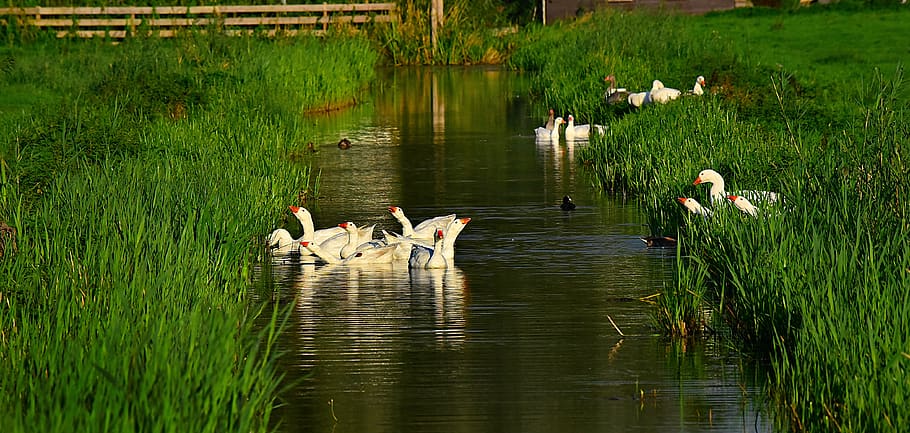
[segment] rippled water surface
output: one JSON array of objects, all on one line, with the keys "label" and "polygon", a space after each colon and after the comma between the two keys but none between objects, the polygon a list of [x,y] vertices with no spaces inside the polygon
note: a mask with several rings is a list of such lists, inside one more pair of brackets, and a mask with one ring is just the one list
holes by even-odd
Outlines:
[{"label": "rippled water surface", "polygon": [[[364,267],[316,264],[302,258],[277,259],[260,270],[256,293],[271,292],[294,305],[288,331],[279,342],[288,389],[276,414],[283,432],[409,432],[772,431],[760,408],[761,375],[744,366],[739,356],[715,341],[686,343],[662,339],[650,324],[651,307],[638,299],[655,293],[672,278],[674,250],[648,249],[639,238],[646,232],[634,203],[598,194],[574,159],[574,151],[587,143],[537,142],[532,131],[546,120],[540,109],[529,106],[522,75],[483,68],[385,70],[383,85],[372,98],[349,110],[313,119],[324,135],[319,138],[315,164],[321,169],[320,200],[307,205],[319,229],[347,221],[400,233],[401,228],[385,209],[400,205],[413,221],[451,213],[473,219],[458,238],[455,265],[442,271],[409,271],[407,265]],[[566,193],[579,205],[575,211],[563,212],[558,205]],[[353,142],[351,149],[341,151],[335,144],[344,136]]]}]

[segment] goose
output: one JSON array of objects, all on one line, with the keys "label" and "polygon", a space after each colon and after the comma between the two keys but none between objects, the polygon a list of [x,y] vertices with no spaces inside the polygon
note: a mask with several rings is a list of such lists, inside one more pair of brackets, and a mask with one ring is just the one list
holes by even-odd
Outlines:
[{"label": "goose", "polygon": [[563,211],[571,211],[575,209],[576,207],[570,196],[566,195],[563,198],[562,204],[560,206]]},{"label": "goose", "polygon": [[456,218],[455,214],[433,217],[420,222],[415,228],[401,207],[391,206],[387,209],[392,215],[402,226],[402,236],[414,239],[425,240],[432,243],[435,230],[440,229],[444,229]]},{"label": "goose", "polygon": [[593,125],[588,124],[580,125],[574,125],[574,115],[568,115],[568,122],[565,131],[566,140],[583,139],[588,139],[592,130],[599,135],[604,135],[605,131],[605,126],[595,124]]},{"label": "goose", "polygon": [[632,93],[628,95],[627,100],[628,103],[635,108],[639,108],[644,105],[650,102],[650,97],[649,92],[638,92],[636,93]]},{"label": "goose", "polygon": [[[693,183],[693,185],[698,185],[702,183],[709,183],[712,185],[710,190],[711,200],[712,203],[718,203],[723,202],[725,198],[728,194],[725,190],[725,183],[723,177],[717,172],[712,169],[706,169],[701,171]],[[756,201],[764,201],[770,203],[775,203],[779,201],[780,197],[778,193],[766,191],[739,191],[733,195],[746,196],[749,200]]]},{"label": "goose", "polygon": [[552,130],[545,127],[539,127],[535,129],[535,134],[538,139],[545,139],[558,140],[559,136],[559,125],[566,123],[562,117],[558,117],[554,119],[554,125]]},{"label": "goose", "polygon": [[565,129],[565,136],[567,140],[572,140],[578,138],[585,139],[589,137],[591,126],[591,124],[575,125],[574,120],[574,116],[570,114],[568,117],[568,122]]},{"label": "goose", "polygon": [[[457,238],[471,220],[470,217],[456,218],[449,224],[443,232],[443,242],[442,247],[443,257],[448,261],[454,263],[455,249],[455,242]],[[434,245],[421,241],[403,237],[395,237],[393,238],[387,238],[387,241],[400,243],[402,247],[396,253],[396,257],[400,259],[408,259],[413,245],[422,247],[432,249]]]},{"label": "goose", "polygon": [[742,196],[732,195],[728,195],[727,198],[740,210],[744,213],[753,217],[758,216],[759,209],[750,202],[746,197]]},{"label": "goose", "polygon": [[301,241],[300,245],[311,253],[329,264],[384,264],[393,262],[395,253],[399,246],[397,245],[387,245],[371,248],[366,248],[357,251],[349,257],[342,259],[323,250],[318,244],[307,241]]},{"label": "goose", "polygon": [[706,86],[705,78],[702,76],[698,76],[692,90],[686,93],[692,95],[700,96],[704,94],[703,86]]},{"label": "goose", "polygon": [[300,223],[303,229],[303,235],[300,240],[305,240],[320,243],[338,234],[345,233],[344,229],[338,226],[334,227],[317,230],[315,230],[311,213],[305,208],[291,205],[289,207],[292,213]]},{"label": "goose", "polygon": [[682,93],[680,90],[666,87],[656,79],[654,83],[660,83],[659,87],[652,87],[652,90],[650,92],[650,101],[665,104],[679,97]]},{"label": "goose", "polygon": [[353,222],[348,221],[339,224],[339,226],[345,230],[348,241],[341,249],[338,254],[342,258],[347,258],[355,253],[361,245],[371,242],[373,237],[363,237],[357,227]]},{"label": "goose", "polygon": [[412,245],[411,253],[408,262],[410,269],[428,269],[443,268],[447,267],[447,262],[443,253],[443,242],[444,238],[443,229],[436,230],[434,247],[430,248],[416,244]]},{"label": "goose", "polygon": [[705,216],[709,216],[713,213],[711,210],[703,206],[697,201],[693,198],[679,197],[676,199],[690,212],[697,215]]},{"label": "goose", "polygon": [[548,116],[548,120],[545,126],[546,129],[552,131],[554,128],[555,124],[554,111],[553,109],[549,109]]},{"label": "goose", "polygon": [[276,229],[271,232],[266,241],[266,245],[272,252],[272,254],[288,254],[300,251],[296,244],[297,241],[293,237],[286,229]]},{"label": "goose", "polygon": [[470,217],[456,218],[448,225],[444,233],[442,246],[443,256],[448,262],[454,263],[455,249],[455,242],[459,234],[463,231],[467,224],[471,221]]},{"label": "goose", "polygon": [[605,99],[609,104],[613,104],[625,101],[629,98],[629,92],[624,88],[616,88],[616,80],[614,75],[611,74],[604,78],[604,82],[609,82],[608,88],[604,95]]},{"label": "goose", "polygon": [[[677,89],[664,87],[661,82],[658,87],[652,87],[651,96],[651,101],[664,104],[676,99],[683,93]],[[705,80],[703,76],[698,76],[692,90],[685,93],[689,94],[698,95],[704,95],[703,87],[705,84]],[[655,83],[659,83],[659,80],[655,80]]]}]

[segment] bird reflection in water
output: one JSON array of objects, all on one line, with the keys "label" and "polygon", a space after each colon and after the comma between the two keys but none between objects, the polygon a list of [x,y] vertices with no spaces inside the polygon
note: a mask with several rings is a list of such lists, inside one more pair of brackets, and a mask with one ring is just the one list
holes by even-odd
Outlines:
[{"label": "bird reflection in water", "polygon": [[464,343],[466,323],[465,315],[467,292],[467,283],[463,272],[455,266],[441,269],[412,269],[410,275],[411,289],[414,294],[432,295],[432,301],[434,308],[434,334],[437,345],[441,348],[459,347]]}]

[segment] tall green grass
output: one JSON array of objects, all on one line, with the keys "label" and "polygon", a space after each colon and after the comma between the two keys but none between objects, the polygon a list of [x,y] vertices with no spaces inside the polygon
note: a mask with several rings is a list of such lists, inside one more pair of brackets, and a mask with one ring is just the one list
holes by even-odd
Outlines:
[{"label": "tall green grass", "polygon": [[429,0],[399,2],[398,9],[398,20],[372,28],[369,31],[386,61],[396,65],[430,64],[435,65],[494,64],[503,63],[512,49],[513,36],[506,17],[498,12],[502,6],[493,0],[457,0],[445,2],[444,26],[440,27],[435,49],[430,34],[431,22]]},{"label": "tall green grass", "polygon": [[[725,15],[702,18],[657,16],[665,26],[662,38],[634,34],[643,17],[610,12],[552,29],[540,29],[513,57],[516,66],[539,71],[538,94],[552,108],[610,126],[607,135],[578,150],[579,158],[590,169],[599,188],[636,195],[651,234],[679,236],[676,282],[668,284],[656,300],[655,323],[671,334],[690,336],[704,330],[705,311],[721,319],[746,350],[769,355],[774,393],[781,401],[779,415],[798,430],[899,431],[908,421],[905,407],[910,396],[910,381],[904,373],[910,361],[910,264],[908,204],[910,133],[906,120],[908,104],[902,71],[892,59],[864,59],[865,71],[858,75],[856,63],[845,64],[840,71],[853,79],[805,70],[799,61],[767,67],[775,51],[751,48],[762,45],[760,36],[752,33],[749,45],[715,34],[719,49],[706,49],[699,43],[713,22],[733,22]],[[623,106],[606,106],[596,83],[606,72],[642,80],[631,88],[646,88],[645,78],[702,74],[709,78],[709,94],[700,98],[685,98],[668,105],[631,110]],[[762,216],[750,219],[729,205],[715,204],[712,218],[690,216],[674,199],[691,196],[708,205],[708,187],[691,185],[699,171],[711,167],[724,175],[728,190],[747,189],[780,191],[786,200],[777,207],[762,205]],[[769,15],[737,21],[738,26],[778,33],[775,20],[797,27],[801,14]],[[558,52],[565,40],[594,54],[573,59],[546,57],[544,52]],[[883,14],[883,23],[904,18],[906,11],[864,11],[855,20]],[[839,22],[811,13],[806,23]],[[804,53],[784,52],[778,55],[792,60]],[[612,40],[598,34],[609,23]],[[819,70],[838,71],[834,62]],[[679,88],[690,80],[678,78]]]},{"label": "tall green grass", "polygon": [[[301,193],[315,187],[309,167],[291,161],[313,132],[301,114],[354,99],[372,75],[375,60],[366,41],[356,39],[272,41],[195,36],[171,41],[137,40],[114,46],[82,41],[18,47],[6,51],[16,65],[2,77],[0,89],[41,88],[38,94],[0,115],[0,219],[17,228],[18,252],[0,259],[0,336],[1,431],[268,431],[280,381],[274,345],[284,319],[280,309],[265,308],[247,298],[251,265],[264,257],[263,238]],[[299,85],[320,76],[322,85]],[[263,310],[272,316],[257,319]]]}]

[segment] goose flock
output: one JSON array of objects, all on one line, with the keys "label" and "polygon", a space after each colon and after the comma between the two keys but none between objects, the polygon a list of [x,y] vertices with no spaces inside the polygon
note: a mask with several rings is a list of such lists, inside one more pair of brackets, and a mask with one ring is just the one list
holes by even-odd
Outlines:
[{"label": "goose flock", "polygon": [[459,218],[454,214],[429,218],[414,226],[401,207],[391,206],[387,210],[402,226],[401,234],[389,232],[382,230],[382,236],[374,239],[373,235],[375,224],[360,228],[353,222],[347,221],[332,227],[316,230],[310,212],[303,207],[288,206],[303,228],[303,235],[296,239],[285,229],[275,229],[269,235],[266,243],[273,255],[290,255],[313,256],[328,264],[384,264],[407,263],[410,268],[428,269],[445,268],[454,265],[455,240],[472,218]]},{"label": "goose flock", "polygon": [[602,135],[606,133],[606,129],[603,125],[591,124],[586,124],[576,125],[573,114],[568,114],[568,123],[564,118],[560,117],[553,118],[553,110],[548,111],[550,116],[545,126],[536,128],[534,131],[537,139],[542,140],[548,139],[558,141],[560,137],[560,125],[566,124],[564,133],[566,140],[587,140],[590,136],[592,132]]},{"label": "goose flock", "polygon": [[665,86],[661,80],[653,80],[651,89],[646,91],[638,92],[630,92],[623,88],[615,88],[616,78],[612,75],[605,77],[604,81],[609,83],[608,88],[604,96],[608,103],[613,104],[623,102],[627,102],[631,107],[639,108],[644,105],[655,103],[665,104],[678,98],[683,95],[687,95],[700,96],[704,94],[704,89],[706,82],[704,76],[698,76],[696,79],[692,89],[685,92],[674,88],[669,88]]},{"label": "goose flock", "polygon": [[[659,80],[653,80],[651,89],[643,92],[630,92],[624,88],[616,88],[616,77],[611,74],[603,79],[608,83],[608,88],[604,95],[607,102],[611,104],[626,102],[632,107],[637,108],[653,103],[665,104],[677,99],[683,95],[690,95],[699,96],[704,94],[705,79],[702,75],[696,78],[692,89],[684,92],[674,88],[668,88]],[[560,126],[565,125],[565,139],[569,141],[578,140],[587,140],[593,132],[603,136],[606,132],[606,127],[598,124],[586,124],[576,125],[574,115],[568,114],[566,118],[555,116],[554,110],[550,109],[548,113],[548,119],[545,125],[534,129],[535,135],[538,140],[558,140],[560,136]]]},{"label": "goose flock", "polygon": [[[693,185],[710,184],[710,196],[711,205],[716,207],[721,206],[725,203],[731,203],[744,214],[754,217],[759,215],[761,211],[753,202],[769,206],[776,205],[782,201],[779,192],[747,190],[734,192],[726,192],[724,179],[716,170],[706,169],[700,172],[693,182]],[[677,201],[692,214],[707,217],[713,215],[713,210],[706,207],[693,198],[687,197],[678,197]]]}]

